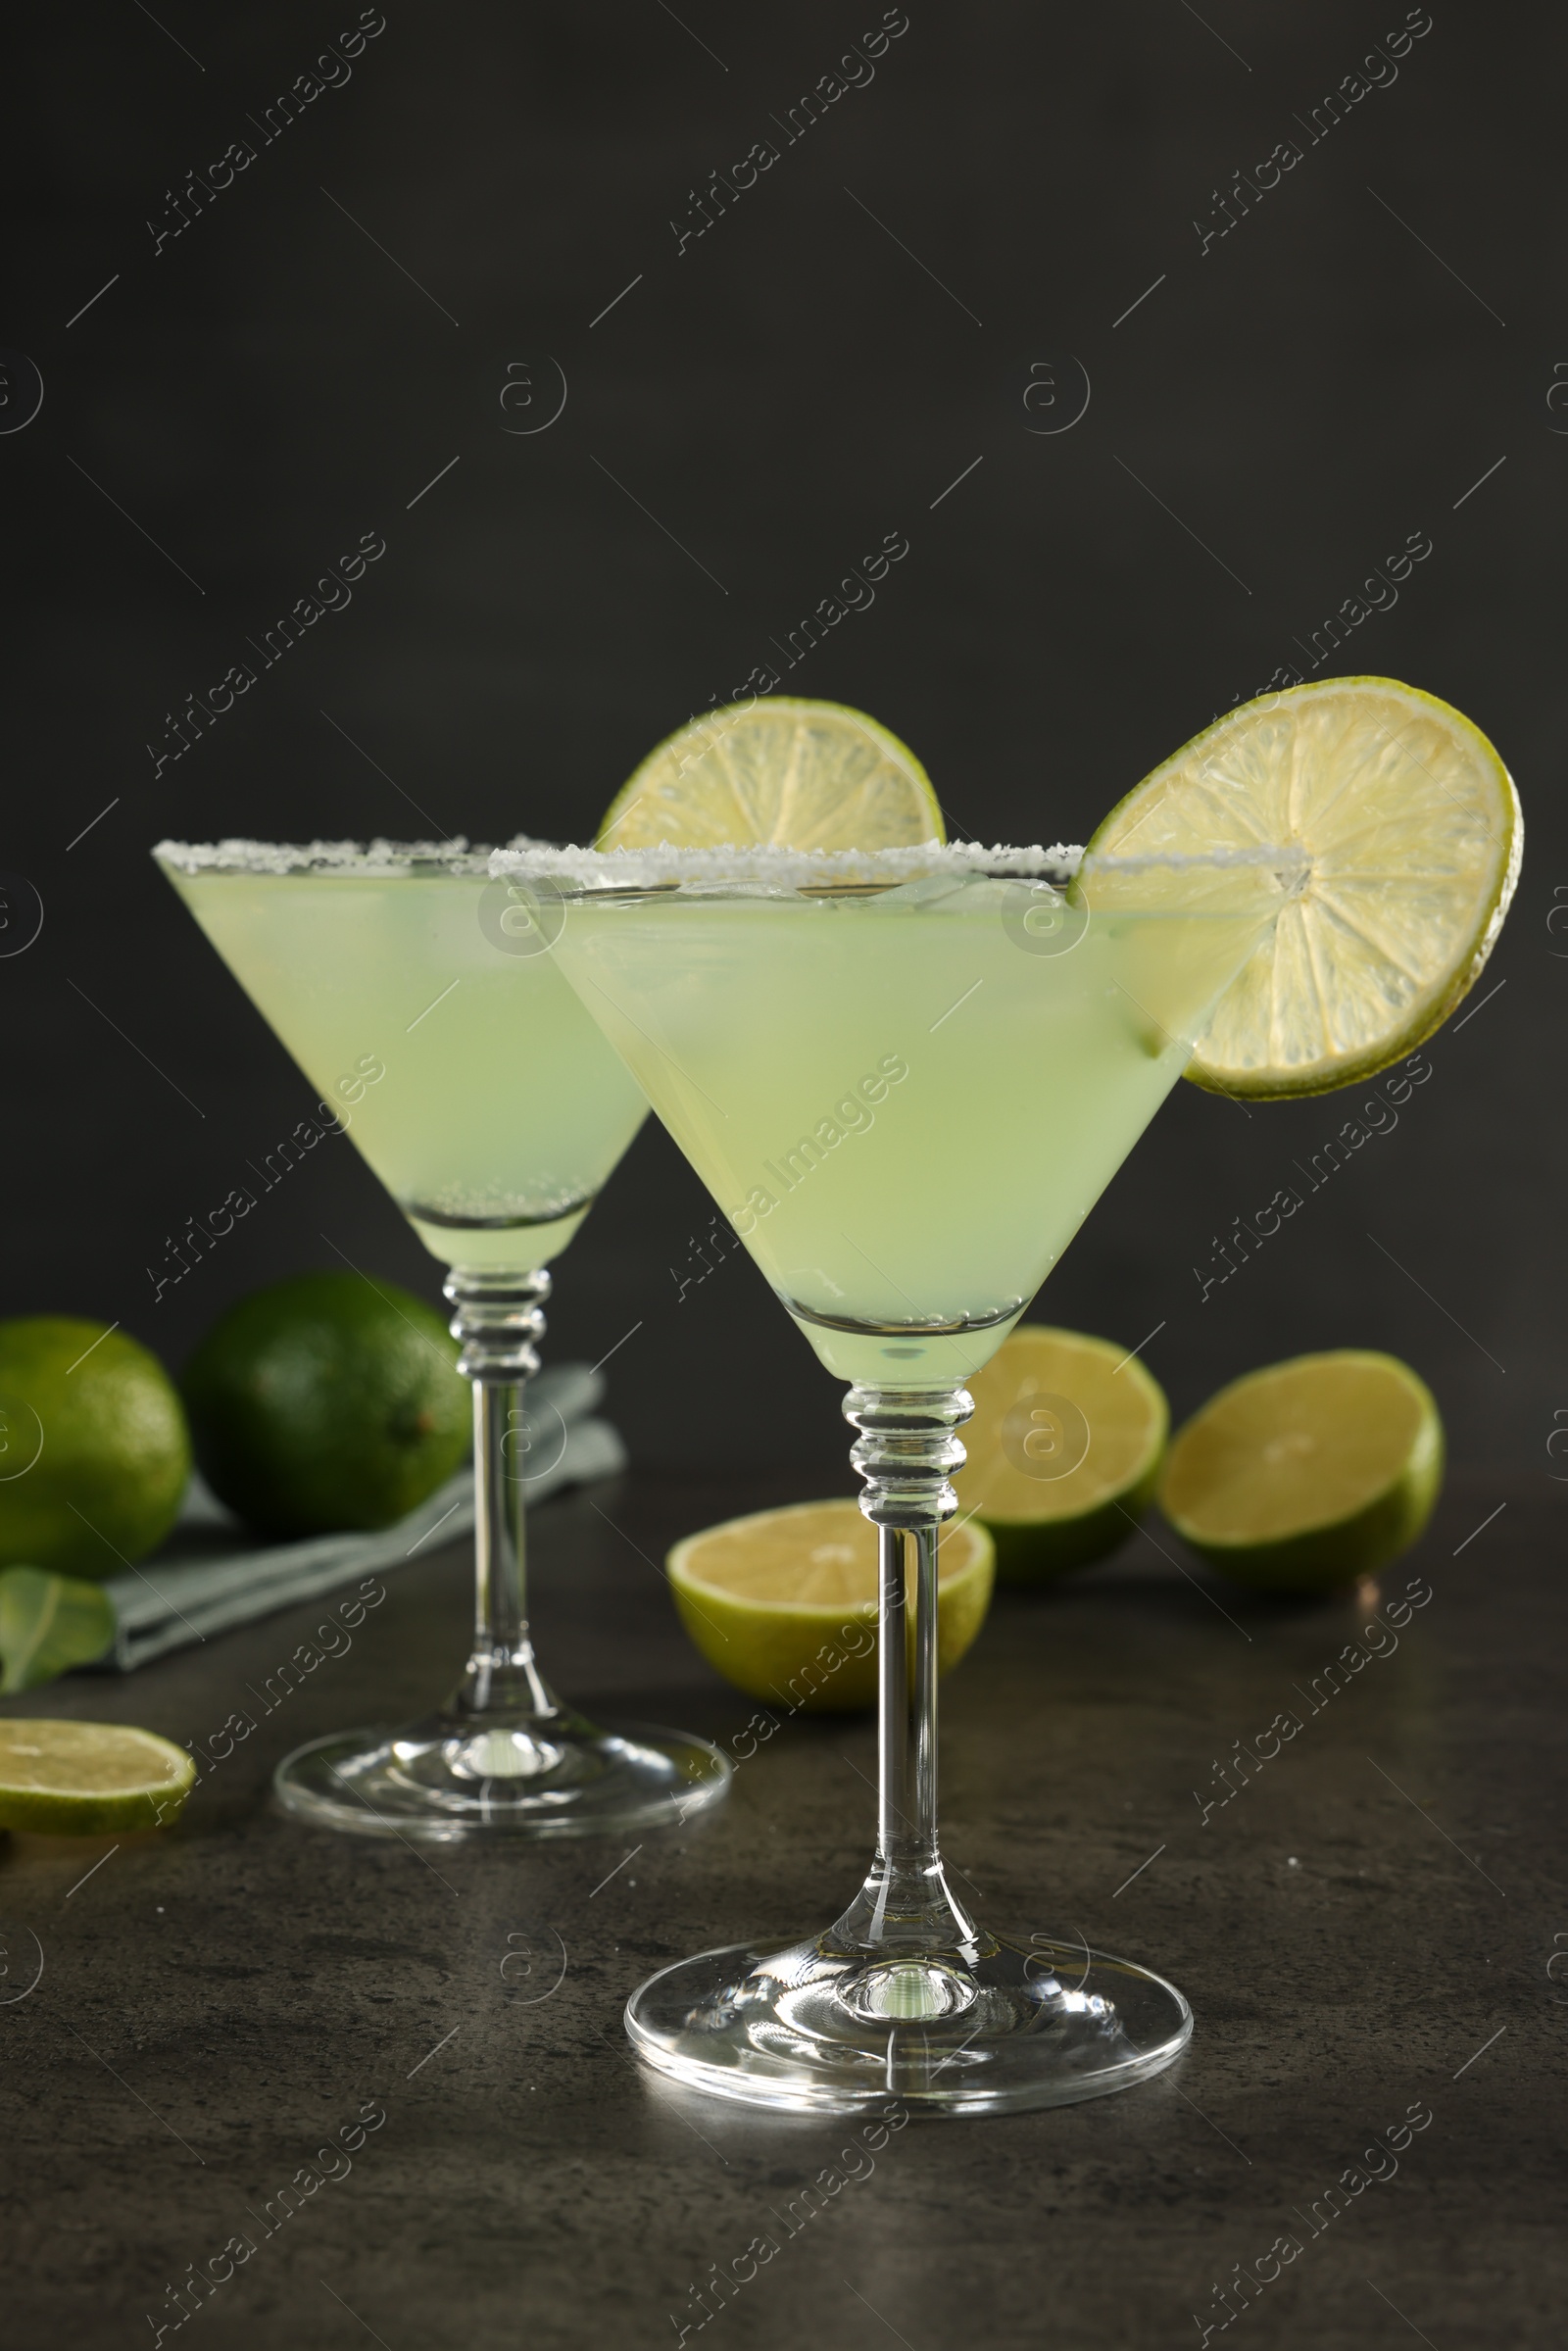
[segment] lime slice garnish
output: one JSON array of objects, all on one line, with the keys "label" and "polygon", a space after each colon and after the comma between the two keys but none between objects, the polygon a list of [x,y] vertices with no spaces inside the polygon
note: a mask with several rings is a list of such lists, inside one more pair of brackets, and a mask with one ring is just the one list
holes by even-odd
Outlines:
[{"label": "lime slice garnish", "polygon": [[796,850],[873,850],[946,840],[942,813],[923,766],[898,738],[865,714],[833,703],[788,698],[768,698],[709,712],[678,729],[646,758],[612,804],[599,833],[599,849],[774,846]]},{"label": "lime slice garnish", "polygon": [[1442,1487],[1444,1429],[1433,1394],[1408,1366],[1379,1351],[1340,1350],[1300,1357],[1253,1372],[1223,1389],[1173,1439],[1159,1489],[1160,1508],[1182,1539],[1209,1562],[1248,1585],[1284,1592],[1318,1592],[1348,1584],[1386,1565],[1417,1540]]},{"label": "lime slice garnish", "polygon": [[974,1417],[961,1433],[969,1461],[959,1480],[961,1508],[978,1514],[996,1540],[998,1572],[1006,1579],[1046,1580],[1106,1555],[1130,1534],[1152,1497],[1165,1446],[1169,1411],[1162,1390],[1134,1354],[1101,1339],[1044,1326],[1020,1325],[967,1386],[976,1405]]},{"label": "lime slice garnish", "polygon": [[[877,1537],[853,1500],[832,1500],[766,1511],[732,1520],[686,1538],[669,1552],[666,1565],[682,1623],[701,1653],[726,1680],[776,1708],[826,1711],[871,1706],[876,1698]],[[993,1589],[995,1556],[991,1538],[980,1525],[959,1523],[942,1533],[938,1569],[938,1658],[944,1674],[967,1651],[985,1618]]]},{"label": "lime slice garnish", "polygon": [[195,1780],[195,1761],[187,1751],[157,1736],[136,1728],[55,1719],[35,1720],[0,1719],[0,1827],[57,1834],[94,1835],[168,1825],[177,1815]]},{"label": "lime slice garnish", "polygon": [[1359,1082],[1410,1052],[1450,1014],[1484,967],[1511,900],[1522,857],[1523,826],[1515,788],[1494,746],[1469,720],[1435,697],[1389,679],[1358,677],[1309,683],[1243,706],[1195,738],[1117,806],[1097,832],[1088,852],[1198,854],[1270,846],[1304,850],[1311,865],[1283,906],[1276,927],[1221,1001],[1186,1073],[1198,1084],[1234,1095],[1294,1097]]}]

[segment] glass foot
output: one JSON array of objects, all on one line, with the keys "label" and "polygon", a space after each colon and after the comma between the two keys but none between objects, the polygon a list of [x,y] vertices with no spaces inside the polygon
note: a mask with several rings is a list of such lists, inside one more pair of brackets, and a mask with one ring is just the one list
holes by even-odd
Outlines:
[{"label": "glass foot", "polygon": [[884,2109],[890,2098],[920,2112],[983,2113],[1073,2103],[1128,2087],[1172,2064],[1192,2035],[1192,2011],[1176,1987],[1136,1965],[1040,1935],[1019,1942],[979,1934],[964,1948],[847,1951],[833,1930],[815,1939],[766,1951],[739,1944],[680,1961],[643,1983],[626,2006],[626,2029],[641,2058],[661,2072],[714,2096],[786,2110],[845,2113]]},{"label": "glass foot", "polygon": [[678,1824],[724,1798],[734,1767],[716,1748],[693,1735],[634,1724],[610,1731],[565,1712],[521,1720],[443,1713],[394,1731],[364,1730],[331,1735],[294,1749],[276,1768],[274,1789],[284,1810],[317,1825],[367,1836],[443,1842],[509,1835],[537,1838],[605,1835]]}]

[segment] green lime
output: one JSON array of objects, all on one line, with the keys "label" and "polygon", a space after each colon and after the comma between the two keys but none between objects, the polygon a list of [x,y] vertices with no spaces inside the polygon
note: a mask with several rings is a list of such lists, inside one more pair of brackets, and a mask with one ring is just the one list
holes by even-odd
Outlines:
[{"label": "green lime", "polygon": [[140,1729],[69,1720],[0,1719],[0,1828],[68,1835],[102,1835],[169,1825],[177,1815],[196,1778],[193,1755],[168,1740]]},{"label": "green lime", "polygon": [[612,803],[600,829],[599,849],[769,845],[797,850],[874,850],[945,840],[942,813],[924,768],[907,748],[876,720],[842,705],[799,698],[767,697],[707,712],[680,728],[647,756]]},{"label": "green lime", "polygon": [[[832,1500],[764,1511],[723,1523],[687,1538],[672,1548],[665,1562],[681,1620],[694,1643],[714,1669],[742,1690],[787,1712],[843,1710],[872,1706],[877,1695],[877,1535],[853,1500]],[[961,1522],[943,1533],[938,1561],[938,1666],[944,1674],[964,1654],[982,1627],[995,1581],[993,1545],[983,1527]]]},{"label": "green lime", "polygon": [[74,1577],[114,1578],[157,1546],[176,1518],[191,1468],[190,1437],[178,1395],[156,1357],[125,1334],[99,1321],[50,1315],[0,1322],[0,1565],[24,1564]]},{"label": "green lime", "polygon": [[1445,1434],[1435,1397],[1411,1368],[1384,1353],[1348,1349],[1306,1355],[1250,1373],[1221,1391],[1173,1439],[1157,1496],[1163,1513],[1190,1547],[1236,1580],[1259,1589],[1288,1592],[1322,1592],[1376,1573],[1412,1544],[1426,1525],[1442,1484]]},{"label": "green lime", "polygon": [[455,1370],[459,1347],[434,1309],[401,1288],[348,1270],[298,1275],[252,1294],[226,1310],[186,1365],[181,1384],[202,1474],[221,1500],[260,1531],[279,1538],[388,1525],[410,1512],[453,1473],[469,1447],[470,1408],[467,1385]]},{"label": "green lime", "polygon": [[983,1520],[996,1542],[998,1573],[1006,1580],[1046,1581],[1108,1555],[1131,1534],[1153,1494],[1169,1423],[1164,1393],[1135,1355],[1107,1341],[1047,1326],[1020,1325],[983,1369],[967,1381],[976,1414],[962,1433],[968,1463],[959,1480],[960,1505]]},{"label": "green lime", "polygon": [[1446,1019],[1483,971],[1516,889],[1524,826],[1514,786],[1495,749],[1472,722],[1436,697],[1387,678],[1364,676],[1318,680],[1258,699],[1225,715],[1156,768],[1102,823],[1087,852],[1161,857],[1254,850],[1261,844],[1305,851],[1309,862],[1262,943],[1217,1005],[1186,1073],[1196,1084],[1232,1095],[1274,1099],[1329,1091],[1368,1078],[1409,1053]]}]

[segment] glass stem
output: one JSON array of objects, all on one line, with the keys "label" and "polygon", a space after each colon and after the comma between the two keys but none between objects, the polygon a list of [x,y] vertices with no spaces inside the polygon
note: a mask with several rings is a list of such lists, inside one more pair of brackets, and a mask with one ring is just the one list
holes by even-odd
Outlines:
[{"label": "glass stem", "polygon": [[[879,1527],[879,1755],[878,1858],[889,1870],[923,1871],[938,1863],[936,1801],[936,1603],[938,1526],[909,1529],[881,1523]],[[910,1590],[915,1595],[911,1627],[909,1612]]]},{"label": "glass stem", "polygon": [[536,1343],[544,1334],[543,1300],[551,1294],[551,1276],[543,1269],[522,1273],[455,1269],[444,1284],[444,1294],[456,1309],[450,1327],[464,1345],[457,1368],[473,1383],[475,1512],[475,1610],[473,1649],[453,1704],[465,1715],[553,1719],[562,1709],[538,1671],[528,1631],[525,1592],[525,1483],[520,1467],[527,1457],[525,1383],[540,1368]]},{"label": "glass stem", "polygon": [[865,1482],[859,1507],[879,1530],[879,1788],[877,1849],[865,1885],[833,1933],[842,1944],[911,1951],[973,1947],[976,1929],[946,1886],[937,1835],[937,1596],[939,1529],[957,1507],[950,1473],[962,1466],[965,1452],[955,1432],[973,1413],[972,1401],[963,1388],[910,1391],[856,1386],[844,1400],[845,1416],[859,1433],[851,1459]]}]

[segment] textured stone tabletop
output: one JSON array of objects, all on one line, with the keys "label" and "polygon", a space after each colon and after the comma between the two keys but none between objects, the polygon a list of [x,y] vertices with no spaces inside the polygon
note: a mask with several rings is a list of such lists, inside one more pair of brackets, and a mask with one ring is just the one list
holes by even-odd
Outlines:
[{"label": "textured stone tabletop", "polygon": [[[310,2351],[597,2351],[696,2341],[753,2346],[1189,2346],[1235,2327],[1250,2346],[1560,2346],[1565,2319],[1562,2053],[1568,2038],[1568,1903],[1561,1845],[1566,1607],[1549,1496],[1456,1477],[1420,1550],[1383,1581],[1383,1609],[1265,1607],[1183,1572],[1143,1535],[1105,1566],[1042,1597],[1006,1591],[943,1698],[943,1840],[958,1886],[997,1926],[1076,1935],[1167,1972],[1193,2000],[1198,2031],[1175,2070],[1119,2097],[1019,2118],[867,2127],[714,2105],[641,2073],[619,2026],[627,1990],[663,1959],[751,1934],[788,1938],[831,1920],[869,1855],[875,1741],[869,1717],[797,1719],[738,1767],[730,1802],[704,1828],[622,1844],[431,1850],[312,1833],[269,1811],[268,1774],[288,1747],[324,1730],[418,1712],[452,1678],[466,1640],[468,1563],[457,1547],[391,1579],[385,1604],[204,1781],[176,1832],[122,1840],[0,1839],[9,2351],[183,2343]],[[533,1535],[534,1621],[550,1675],[581,1705],[739,1739],[753,1707],[710,1675],[680,1635],[655,1563],[678,1533],[803,1494],[785,1478],[705,1486],[626,1480],[541,1509]],[[203,1744],[267,1683],[321,1611],[275,1617],[122,1680],[78,1677],[6,1710],[126,1719]],[[1411,1579],[1427,1598],[1396,1624]]]}]

